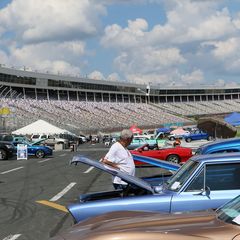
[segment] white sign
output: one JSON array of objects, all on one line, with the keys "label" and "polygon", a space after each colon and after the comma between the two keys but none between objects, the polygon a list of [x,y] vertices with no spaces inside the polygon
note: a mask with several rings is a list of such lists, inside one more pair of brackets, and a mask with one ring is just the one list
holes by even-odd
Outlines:
[{"label": "white sign", "polygon": [[27,145],[23,144],[18,144],[17,147],[17,160],[27,160],[28,156],[28,154]]}]

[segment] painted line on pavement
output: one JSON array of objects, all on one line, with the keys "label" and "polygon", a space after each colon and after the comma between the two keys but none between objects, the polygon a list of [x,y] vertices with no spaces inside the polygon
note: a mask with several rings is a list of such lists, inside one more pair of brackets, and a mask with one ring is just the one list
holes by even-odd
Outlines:
[{"label": "painted line on pavement", "polygon": [[51,207],[67,213],[68,213],[68,211],[66,207],[62,205],[54,203],[49,201],[44,200],[40,200],[35,202]]},{"label": "painted line on pavement", "polygon": [[59,199],[71,189],[71,188],[77,183],[73,182],[71,183],[65,188],[60,192],[52,198],[48,201],[53,201],[53,202],[58,200]]},{"label": "painted line on pavement", "polygon": [[19,236],[20,238],[21,234],[17,234],[13,235],[10,235],[4,238],[3,240],[16,240]]},{"label": "painted line on pavement", "polygon": [[40,163],[45,162],[51,160],[50,158],[47,159],[39,161],[37,162]]},{"label": "painted line on pavement", "polygon": [[93,166],[89,168],[83,173],[88,173],[93,169],[95,168]]},{"label": "painted line on pavement", "polygon": [[25,167],[19,167],[17,168],[16,168],[6,171],[0,173],[0,174],[4,174],[14,171],[24,168]]}]

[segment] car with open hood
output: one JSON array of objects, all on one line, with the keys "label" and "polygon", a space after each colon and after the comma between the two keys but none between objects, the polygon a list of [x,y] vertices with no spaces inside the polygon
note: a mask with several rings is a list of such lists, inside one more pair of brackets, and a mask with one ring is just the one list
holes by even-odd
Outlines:
[{"label": "car with open hood", "polygon": [[135,239],[140,240],[154,240],[158,239],[171,240],[185,239],[186,240],[203,240],[207,239],[212,240],[240,240],[240,195],[222,206],[215,211],[210,210],[195,212],[191,212],[168,214],[162,214],[154,212],[130,211],[124,211],[112,212],[88,219],[77,224],[52,239],[53,240],[111,240],[116,239],[127,240],[131,240]]},{"label": "car with open hood", "polygon": [[[75,222],[79,222],[88,218],[114,211],[130,211],[128,210],[152,211],[170,213],[182,211],[195,211],[208,209],[210,208],[215,209],[240,194],[240,153],[231,153],[227,154],[198,155],[191,158],[181,167],[169,162],[156,160],[158,164],[168,165],[169,169],[173,166],[173,170],[179,169],[167,180],[159,178],[154,181],[144,181],[149,179],[142,179],[129,175],[114,168],[105,165],[99,162],[80,155],[74,156],[70,163],[82,163],[93,166],[121,179],[129,184],[128,188],[124,190],[119,190],[86,194],[80,195],[79,202],[69,205],[68,209],[73,217]],[[143,161],[143,157],[139,156],[134,156],[134,158]],[[150,162],[152,158],[147,158]]]}]

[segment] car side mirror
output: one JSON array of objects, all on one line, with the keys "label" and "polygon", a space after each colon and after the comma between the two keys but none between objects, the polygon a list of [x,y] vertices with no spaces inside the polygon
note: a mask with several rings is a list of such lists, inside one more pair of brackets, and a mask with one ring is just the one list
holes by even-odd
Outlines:
[{"label": "car side mirror", "polygon": [[138,148],[138,152],[142,153],[140,152],[144,151],[140,148],[139,150]]}]

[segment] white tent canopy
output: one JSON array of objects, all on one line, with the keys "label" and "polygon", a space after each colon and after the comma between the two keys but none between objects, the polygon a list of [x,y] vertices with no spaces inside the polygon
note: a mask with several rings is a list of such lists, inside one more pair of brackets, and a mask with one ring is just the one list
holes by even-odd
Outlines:
[{"label": "white tent canopy", "polygon": [[35,134],[60,134],[69,133],[67,130],[59,128],[43,120],[37,120],[37,121],[30,124],[26,126],[12,132],[14,134],[30,135]]}]

